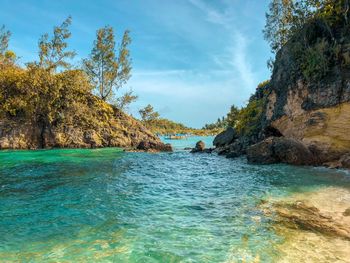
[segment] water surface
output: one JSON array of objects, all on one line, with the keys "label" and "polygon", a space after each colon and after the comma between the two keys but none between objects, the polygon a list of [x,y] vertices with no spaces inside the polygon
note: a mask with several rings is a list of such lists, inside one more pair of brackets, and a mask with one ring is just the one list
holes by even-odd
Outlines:
[{"label": "water surface", "polygon": [[[257,206],[263,198],[285,196],[292,194],[330,186],[349,187],[350,178],[345,172],[318,168],[280,165],[264,166],[250,166],[243,158],[233,160],[207,154],[193,154],[179,150],[172,153],[149,154],[145,153],[127,153],[115,148],[106,149],[18,151],[0,151],[0,262],[43,262],[232,262],[253,261],[272,262],[281,256],[276,248],[283,241],[283,237],[277,235]],[[176,142],[175,149],[192,146],[198,138]]]}]

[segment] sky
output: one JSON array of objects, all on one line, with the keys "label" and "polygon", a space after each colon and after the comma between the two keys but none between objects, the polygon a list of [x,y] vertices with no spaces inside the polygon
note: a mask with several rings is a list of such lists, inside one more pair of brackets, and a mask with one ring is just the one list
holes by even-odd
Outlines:
[{"label": "sky", "polygon": [[129,113],[139,118],[137,111],[149,103],[164,117],[184,124],[191,127],[200,128],[206,123],[214,122],[228,112],[231,105],[244,106],[255,89],[258,83],[271,77],[266,65],[271,54],[262,32],[269,0],[92,0],[1,0],[0,25],[4,24],[12,33],[10,47],[20,58],[20,63],[36,60],[38,39],[46,32],[51,33],[54,26],[58,25],[71,14],[73,21],[71,27],[72,36],[69,42],[69,48],[78,52],[74,62],[78,63],[89,55],[98,28],[108,25],[115,29],[117,44],[126,28],[131,31],[132,43],[130,47],[133,67],[131,80],[118,92],[122,93],[131,89],[139,96],[139,100],[130,106]]}]

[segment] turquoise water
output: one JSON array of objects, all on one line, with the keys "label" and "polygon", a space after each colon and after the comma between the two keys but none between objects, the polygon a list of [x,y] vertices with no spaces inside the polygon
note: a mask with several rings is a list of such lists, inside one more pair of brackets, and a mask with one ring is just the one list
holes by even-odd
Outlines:
[{"label": "turquoise water", "polygon": [[[0,151],[0,262],[240,262],[244,260],[249,262],[258,257],[263,262],[269,262],[280,256],[276,247],[283,239],[276,235],[257,207],[261,200],[270,196],[281,196],[331,185],[349,185],[350,178],[345,172],[316,168],[287,166],[283,165],[265,166],[251,166],[243,159],[232,160],[208,154],[191,154],[186,151],[154,154],[140,153],[126,153],[116,148],[87,150]],[[191,146],[198,138],[175,142],[177,148]]]},{"label": "turquoise water", "polygon": [[162,140],[166,143],[171,143],[174,149],[177,150],[182,150],[185,148],[190,147],[194,148],[196,143],[197,142],[201,140],[202,141],[205,143],[206,148],[210,148],[214,146],[213,145],[212,143],[214,139],[214,136],[192,136],[185,139],[179,140],[168,140],[164,138],[166,137],[162,137]]}]

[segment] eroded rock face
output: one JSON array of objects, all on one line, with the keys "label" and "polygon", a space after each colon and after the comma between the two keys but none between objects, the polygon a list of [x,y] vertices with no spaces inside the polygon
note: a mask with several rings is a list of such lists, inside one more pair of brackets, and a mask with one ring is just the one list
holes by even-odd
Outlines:
[{"label": "eroded rock face", "polygon": [[247,158],[249,163],[258,164],[266,164],[279,163],[279,162],[296,165],[306,165],[315,164],[316,162],[315,158],[312,152],[303,144],[301,142],[294,139],[282,137],[271,137],[261,142],[251,146],[247,150]]},{"label": "eroded rock face", "polygon": [[216,147],[222,147],[228,145],[238,138],[238,135],[236,131],[231,126],[224,131],[217,135],[214,140],[213,143]]}]

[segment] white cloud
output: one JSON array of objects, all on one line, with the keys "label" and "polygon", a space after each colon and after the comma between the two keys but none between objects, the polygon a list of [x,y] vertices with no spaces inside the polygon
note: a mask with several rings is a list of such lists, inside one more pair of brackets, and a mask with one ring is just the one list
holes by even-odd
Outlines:
[{"label": "white cloud", "polygon": [[248,58],[247,41],[247,40],[240,32],[236,32],[235,35],[235,42],[234,46],[231,50],[231,53],[233,57],[231,64],[236,69],[240,76],[243,82],[245,89],[251,90],[252,89],[256,86],[256,82],[254,74],[252,71],[252,68]]}]

